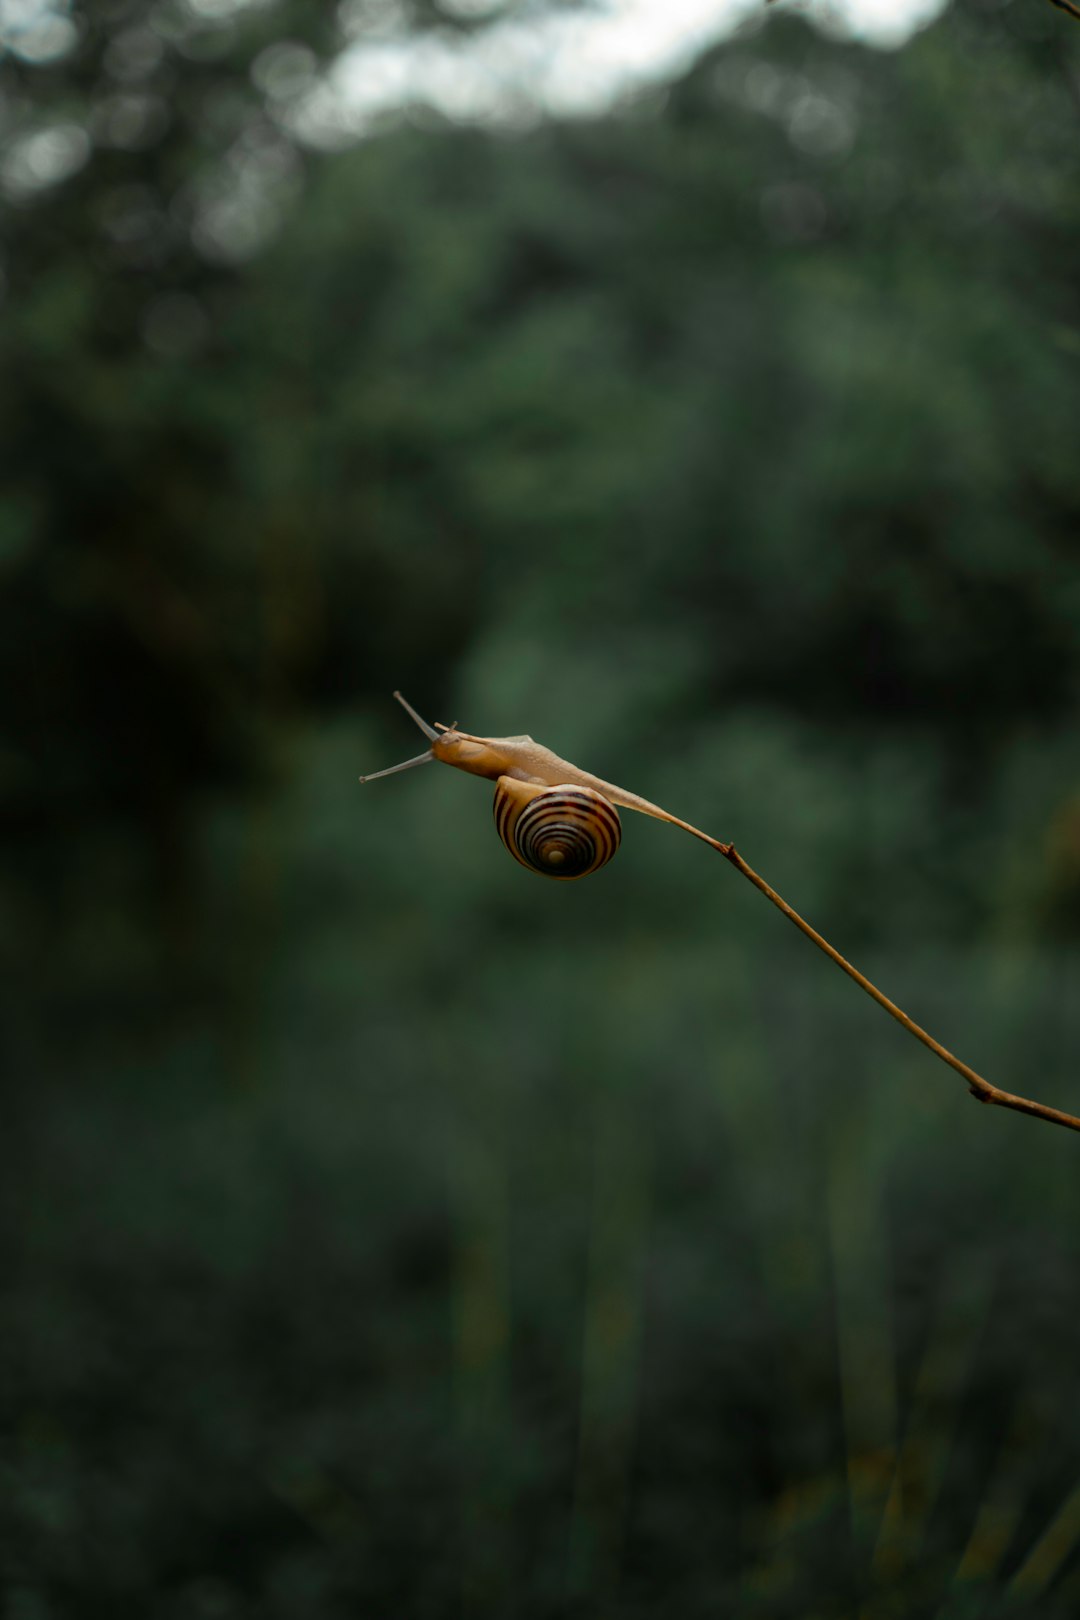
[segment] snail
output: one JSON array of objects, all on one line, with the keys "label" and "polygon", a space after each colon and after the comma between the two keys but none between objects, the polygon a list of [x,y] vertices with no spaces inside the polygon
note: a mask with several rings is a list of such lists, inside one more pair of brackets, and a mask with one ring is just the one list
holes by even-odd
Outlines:
[{"label": "snail", "polygon": [[622,841],[618,808],[631,809],[680,828],[715,849],[782,912],[812,942],[904,1028],[967,1081],[971,1093],[978,1101],[1000,1105],[1080,1131],[1080,1118],[996,1087],[948,1051],[865,977],[753,870],[731,843],[722,842],[644,798],[572,765],[527,735],[483,738],[443,724],[429,725],[397,691],[393,694],[431,744],[418,756],[360,778],[362,784],[437,760],[495,782],[494,816],[499,837],[515,859],[530,870],[564,882],[590,875],[611,860]]},{"label": "snail", "polygon": [[723,848],[715,839],[645,799],[576,767],[526,735],[484,739],[438,723],[433,727],[423,720],[398,691],[393,695],[431,742],[428,750],[412,759],[360,778],[364,783],[436,760],[495,781],[494,818],[500,838],[512,855],[529,870],[566,882],[596,872],[615,855],[621,840],[621,825],[617,807],[628,808],[681,827],[716,848]]}]

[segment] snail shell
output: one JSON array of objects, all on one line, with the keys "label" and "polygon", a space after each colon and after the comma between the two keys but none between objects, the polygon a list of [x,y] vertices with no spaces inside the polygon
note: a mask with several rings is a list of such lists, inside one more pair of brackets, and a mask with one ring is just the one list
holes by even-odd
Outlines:
[{"label": "snail shell", "polygon": [[571,880],[591,874],[609,861],[617,851],[621,840],[621,825],[617,811],[610,801],[592,788],[568,784],[540,788],[503,776],[498,779],[494,802],[494,815],[499,837],[514,857],[530,870],[554,879]]}]

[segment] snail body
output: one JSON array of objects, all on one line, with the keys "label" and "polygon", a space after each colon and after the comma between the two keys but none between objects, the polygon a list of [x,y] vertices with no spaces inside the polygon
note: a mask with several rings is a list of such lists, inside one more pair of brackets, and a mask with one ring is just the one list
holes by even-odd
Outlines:
[{"label": "snail body", "polygon": [[718,841],[645,799],[564,760],[526,734],[499,738],[483,738],[443,725],[429,726],[397,691],[394,695],[428,739],[430,746],[422,755],[359,779],[364,782],[435,760],[496,782],[494,813],[499,837],[515,859],[534,872],[564,881],[590,875],[608,862],[619,849],[621,826],[617,807],[628,808],[680,827],[718,849]]}]

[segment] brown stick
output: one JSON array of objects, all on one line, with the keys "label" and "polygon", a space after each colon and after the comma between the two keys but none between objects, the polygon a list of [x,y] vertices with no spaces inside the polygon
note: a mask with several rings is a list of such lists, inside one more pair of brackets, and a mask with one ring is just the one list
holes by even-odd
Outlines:
[{"label": "brown stick", "polygon": [[744,860],[733,845],[710,840],[719,852],[759,890],[809,939],[908,1031],[967,1081],[972,1095],[981,1102],[1006,1107],[1080,1132],[1080,1118],[1032,1100],[1012,1094],[995,1087],[930,1036],[851,964],[797,913]]}]

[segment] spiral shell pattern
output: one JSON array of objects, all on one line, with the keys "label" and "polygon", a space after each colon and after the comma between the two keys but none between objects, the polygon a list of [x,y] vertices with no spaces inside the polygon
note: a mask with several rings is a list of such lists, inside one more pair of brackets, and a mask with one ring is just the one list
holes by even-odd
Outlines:
[{"label": "spiral shell pattern", "polygon": [[572,785],[550,786],[523,805],[500,782],[495,791],[494,814],[499,837],[518,861],[536,873],[561,880],[571,880],[591,874],[615,856],[621,840],[620,818],[614,806],[601,794],[589,788]]}]

